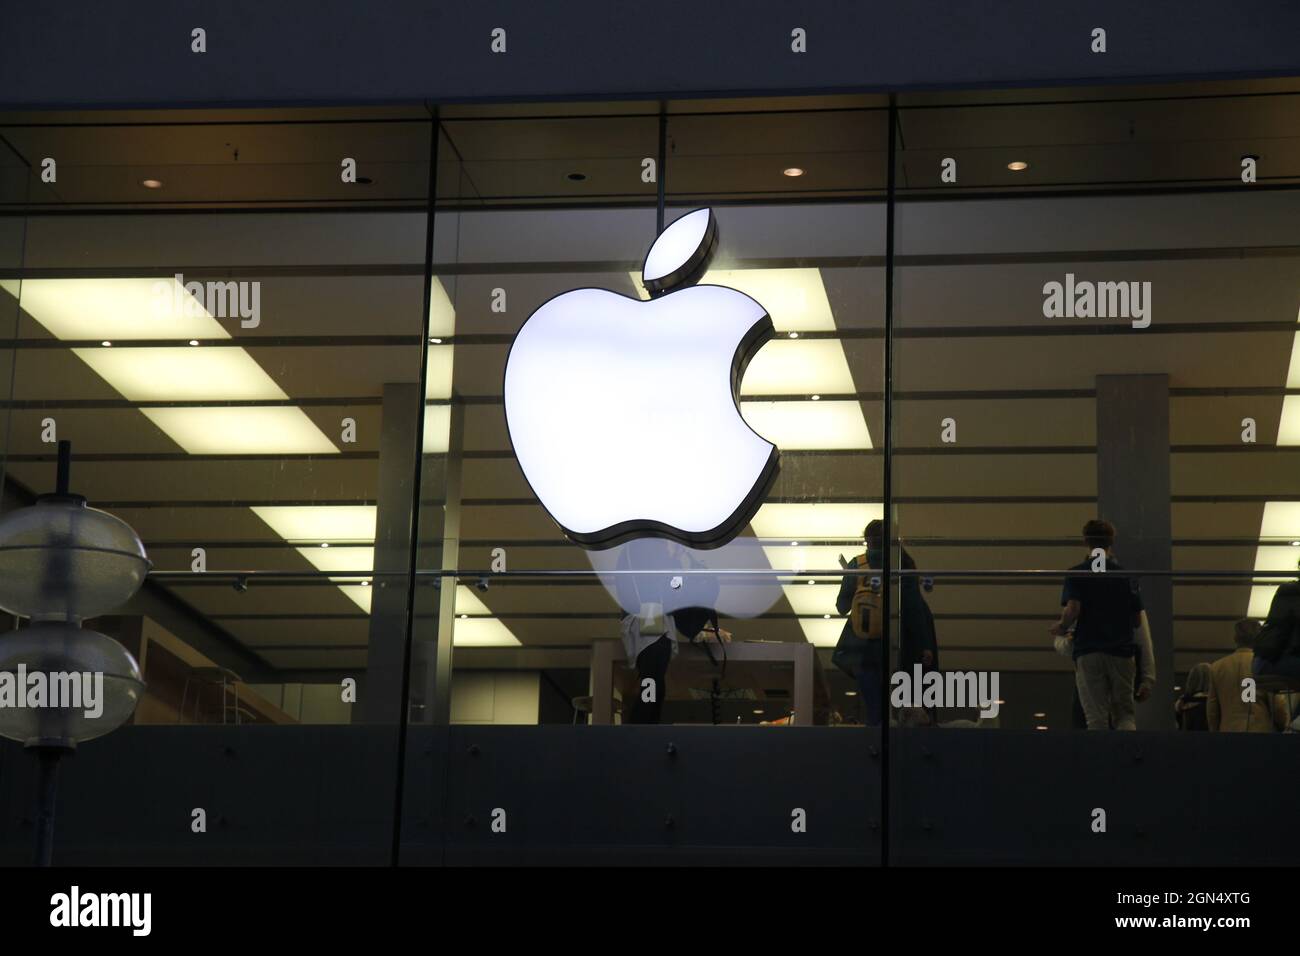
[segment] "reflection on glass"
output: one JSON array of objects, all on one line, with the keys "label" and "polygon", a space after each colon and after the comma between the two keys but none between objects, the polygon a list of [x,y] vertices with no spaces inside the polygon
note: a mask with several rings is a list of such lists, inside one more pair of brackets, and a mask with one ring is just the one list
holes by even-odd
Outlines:
[{"label": "reflection on glass", "polygon": [[[618,185],[641,168],[617,157],[655,155],[660,130],[654,114],[618,120],[542,117],[500,123],[466,109],[443,121],[444,162],[434,268],[455,320],[455,362],[449,395],[447,456],[426,460],[423,499],[435,503],[421,524],[423,567],[459,570],[462,585],[487,570],[483,605],[517,640],[515,647],[463,647],[461,617],[435,625],[431,601],[416,642],[452,642],[451,719],[498,721],[484,694],[537,694],[539,710],[523,722],[861,723],[857,684],[828,664],[844,619],[835,606],[843,556],[860,552],[863,526],[881,513],[881,391],[883,207],[882,114],[871,112],[673,117],[668,130],[676,146],[663,172],[669,195],[663,244],[685,229],[677,252],[656,241],[654,187],[639,191],[640,208],[619,208]],[[755,488],[761,493],[716,548],[669,546],[626,523],[642,519],[697,533],[717,527]],[[808,174],[797,182],[748,148],[763,135],[789,142]],[[772,335],[729,380],[738,342],[766,312]],[[561,142],[574,169],[596,170],[584,179],[552,176]],[[708,336],[738,302],[751,306],[716,342]],[[709,208],[716,218],[718,240],[710,260],[693,256],[708,240]],[[740,175],[752,190],[745,202],[720,204]],[[681,266],[686,289],[646,288]],[[664,691],[667,699],[642,700],[637,671]],[[760,476],[775,445],[781,468],[770,487]],[[837,202],[810,203],[831,183]],[[481,702],[479,710],[455,703],[462,692]],[[493,208],[517,188],[512,208]]]}]

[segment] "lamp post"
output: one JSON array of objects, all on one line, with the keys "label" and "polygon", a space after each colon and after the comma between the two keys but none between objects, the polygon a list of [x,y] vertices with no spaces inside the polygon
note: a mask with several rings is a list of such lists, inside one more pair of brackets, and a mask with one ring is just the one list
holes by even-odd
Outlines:
[{"label": "lamp post", "polygon": [[26,627],[0,636],[0,736],[21,742],[39,760],[35,865],[50,866],[58,763],[81,742],[108,734],[131,717],[144,686],[138,665],[127,649],[110,637],[82,627],[81,621],[120,607],[141,587],[151,566],[139,537],[123,520],[88,506],[85,498],[69,492],[70,442],[60,441],[56,492],[39,496],[35,504],[0,517],[0,609],[30,621]]}]

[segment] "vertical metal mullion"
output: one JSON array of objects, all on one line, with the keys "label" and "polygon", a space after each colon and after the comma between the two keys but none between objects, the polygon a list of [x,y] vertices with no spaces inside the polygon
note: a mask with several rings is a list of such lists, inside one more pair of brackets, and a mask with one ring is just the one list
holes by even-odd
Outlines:
[{"label": "vertical metal mullion", "polygon": [[[431,118],[428,180],[426,194],[426,235],[419,371],[418,407],[414,440],[416,444],[415,466],[413,478],[409,549],[406,620],[398,725],[398,738],[391,864],[395,867],[399,864],[405,778],[405,763],[409,722],[411,661],[415,624],[416,567],[419,537],[419,515],[422,484],[423,441],[427,385],[427,360],[433,275],[435,207],[439,131],[439,111],[434,107]],[[435,820],[440,840],[443,832],[440,813]]]},{"label": "vertical metal mullion", "polygon": [[[9,377],[3,443],[0,447],[0,510],[3,510],[4,494],[7,482],[8,456],[12,438],[12,422],[15,408],[18,347],[21,324],[23,284],[25,280],[26,248],[28,226],[31,216],[29,211],[23,214],[21,232],[19,238],[18,277],[18,289],[15,299],[12,339],[13,345],[9,368]],[[32,182],[30,162],[1,136],[0,144],[19,159],[27,168],[22,208],[26,210],[30,209]],[[15,630],[19,622],[16,615],[12,617]]]},{"label": "vertical metal mullion", "polygon": [[666,103],[661,101],[660,106],[658,133],[658,155],[656,168],[657,196],[657,213],[656,236],[662,233],[665,225],[667,136],[667,124]]},{"label": "vertical metal mullion", "polygon": [[884,622],[882,646],[881,693],[882,697],[881,748],[881,838],[882,866],[888,867],[890,862],[890,711],[889,698],[890,684],[891,600],[892,587],[891,562],[891,548],[893,536],[892,509],[893,296],[894,283],[897,104],[895,94],[890,94],[889,101],[887,164],[886,249],[885,262],[885,325],[883,435],[884,446],[883,503],[882,593],[881,610]]}]

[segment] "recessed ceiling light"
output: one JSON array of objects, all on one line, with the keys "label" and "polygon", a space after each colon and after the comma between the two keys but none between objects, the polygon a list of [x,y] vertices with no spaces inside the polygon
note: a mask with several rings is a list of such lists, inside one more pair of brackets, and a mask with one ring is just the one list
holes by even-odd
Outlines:
[{"label": "recessed ceiling light", "polygon": [[1300,540],[1294,540],[1290,542],[1290,545],[1294,547],[1300,547]]},{"label": "recessed ceiling light", "polygon": [[805,633],[817,633],[843,622],[829,621],[829,613],[835,602],[835,593],[838,589],[838,582],[832,583],[822,581],[813,587],[798,587],[790,586],[783,589],[794,614],[807,623],[813,625],[811,629],[805,627]]},{"label": "recessed ceiling light", "polygon": [[422,451],[425,455],[446,453],[449,449],[451,406],[444,404],[426,404],[422,444]]},{"label": "recessed ceiling light", "polygon": [[[772,540],[794,540],[798,534],[804,539],[853,542],[860,546],[862,530],[871,520],[883,518],[883,506],[879,503],[866,502],[854,503],[824,503],[764,503],[751,521],[751,525],[757,537]],[[817,563],[794,566],[795,571],[799,568],[818,567]],[[771,565],[790,568],[790,563]],[[834,561],[834,555],[828,552],[825,556]],[[831,563],[820,567],[834,567]]]},{"label": "recessed ceiling light", "polygon": [[428,331],[431,336],[449,336],[454,334],[455,328],[455,308],[440,280],[434,277],[429,299],[429,326]]},{"label": "recessed ceiling light", "polygon": [[790,167],[783,170],[785,176],[794,178],[804,175],[804,169],[797,167]]},{"label": "recessed ceiling light", "polygon": [[320,545],[321,548],[329,548],[330,546],[328,542],[322,542]]},{"label": "recessed ceiling light", "polygon": [[999,699],[995,701],[995,703],[1000,706],[1005,704],[1007,702],[1003,699]]},{"label": "recessed ceiling light", "polygon": [[741,401],[740,413],[750,427],[782,450],[830,450],[871,449],[871,435],[860,402],[783,402]]},{"label": "recessed ceiling light", "polygon": [[821,400],[821,396],[819,394],[815,394],[811,396],[811,400],[814,401],[819,401]]},{"label": "recessed ceiling light", "polygon": [[112,347],[112,342],[108,340],[105,340],[100,343],[104,347]]},{"label": "recessed ceiling light", "polygon": [[752,713],[756,715],[760,715],[764,714],[764,709],[754,709]]},{"label": "recessed ceiling light", "polygon": [[140,181],[140,185],[149,189],[158,189],[162,187],[163,183],[157,179],[148,178]]},{"label": "recessed ceiling light", "polygon": [[374,548],[370,546],[354,546],[347,544],[333,543],[325,553],[319,546],[295,548],[301,555],[320,571],[341,573],[374,570]]},{"label": "recessed ceiling light", "polygon": [[[178,407],[142,406],[140,411],[189,454],[337,454],[339,450],[301,408],[290,406],[214,406],[201,407],[186,406]],[[338,535],[319,536],[338,540]]]},{"label": "recessed ceiling light", "polygon": [[491,617],[470,617],[460,619],[455,626],[453,636],[453,647],[473,646],[480,647],[505,646],[521,646],[521,643],[499,619]]},{"label": "recessed ceiling light", "polygon": [[1047,731],[1049,728],[1045,725],[1039,725],[1034,728],[1039,731]]},{"label": "recessed ceiling light", "polygon": [[788,337],[791,339],[798,339],[798,332],[793,331],[788,333]]},{"label": "recessed ceiling light", "polygon": [[243,348],[214,348],[195,353],[188,347],[133,347],[127,342],[114,346],[111,351],[76,348],[73,353],[129,400],[134,402],[284,400],[289,397]]},{"label": "recessed ceiling light", "polygon": [[95,334],[105,335],[113,341],[144,339],[182,342],[191,338],[228,340],[231,336],[194,296],[172,277],[161,279],[143,277],[110,279],[27,279],[21,285],[22,308],[45,327],[54,337],[63,340],[92,340]]},{"label": "recessed ceiling light", "polygon": [[852,690],[848,690],[844,692],[846,696],[857,696],[857,691]]},{"label": "recessed ceiling light", "polygon": [[805,584],[811,585],[815,585],[816,582],[815,579],[808,579]]},{"label": "recessed ceiling light", "polygon": [[1042,719],[1047,716],[1045,712],[1038,712],[1033,714],[1033,717],[1037,719]]},{"label": "recessed ceiling light", "polygon": [[460,619],[464,620],[468,619],[469,615],[467,614],[462,614],[458,616],[460,617]]},{"label": "recessed ceiling light", "polygon": [[[372,610],[372,579],[354,580],[359,572],[374,569],[374,548],[370,546],[350,546],[346,544],[334,544],[324,550],[316,544],[308,547],[296,547],[296,551],[319,571],[347,573],[347,577],[329,577],[330,581],[338,585],[338,590],[368,615]],[[325,536],[321,533],[317,538]]]},{"label": "recessed ceiling light", "polygon": [[[255,514],[283,539],[290,542],[318,542],[325,540],[336,542],[356,542],[372,548],[376,533],[377,505],[317,505],[303,506],[283,505],[279,506],[250,506]],[[369,560],[373,567],[373,558],[354,554],[346,556],[353,560]],[[354,564],[346,568],[329,568],[324,570],[365,570]]]},{"label": "recessed ceiling light", "polygon": [[1022,171],[1029,168],[1028,162],[1016,160],[1007,164],[1007,168],[1012,171]]},{"label": "recessed ceiling light", "polygon": [[581,182],[586,181],[588,177],[585,173],[575,172],[568,173],[566,177],[569,181],[576,182]]},{"label": "recessed ceiling light", "polygon": [[798,547],[798,541],[791,541],[790,544],[791,547]]},{"label": "recessed ceiling light", "polygon": [[429,337],[429,344],[441,344],[443,339],[435,337]]},{"label": "recessed ceiling light", "polygon": [[446,400],[452,397],[453,370],[455,348],[450,345],[443,345],[440,341],[430,343],[431,347],[426,350],[426,400]]},{"label": "recessed ceiling light", "polygon": [[852,393],[857,390],[842,343],[837,339],[796,339],[781,338],[767,343],[748,365],[741,386],[741,397],[782,396],[800,394]]},{"label": "recessed ceiling light", "polygon": [[[833,601],[834,595],[825,595],[823,600],[823,590],[829,590],[830,585],[811,588],[784,587],[783,590],[795,611],[798,623],[807,642],[817,647],[834,648],[842,635],[843,623],[840,619],[825,619],[822,613],[827,605],[827,601]],[[805,601],[797,600],[805,595],[810,599]]]}]

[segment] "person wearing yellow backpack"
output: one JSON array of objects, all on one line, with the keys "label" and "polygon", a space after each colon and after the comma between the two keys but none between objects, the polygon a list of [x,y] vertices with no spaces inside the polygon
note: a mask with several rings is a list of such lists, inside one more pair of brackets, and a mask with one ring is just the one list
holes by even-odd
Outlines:
[{"label": "person wearing yellow backpack", "polygon": [[[887,631],[881,610],[882,576],[860,572],[881,569],[883,562],[884,531],[882,520],[873,520],[864,529],[865,552],[847,561],[836,603],[838,612],[847,617],[831,661],[857,681],[864,707],[865,724],[877,727],[882,722],[884,707],[882,671],[888,664],[883,638]],[[900,576],[896,592],[899,602],[900,637],[898,667],[910,674],[914,664],[920,664],[924,671],[939,669],[938,648],[933,616],[922,594],[920,577],[914,573]],[[916,564],[910,553],[900,546],[899,553],[902,571],[916,571]]]}]

